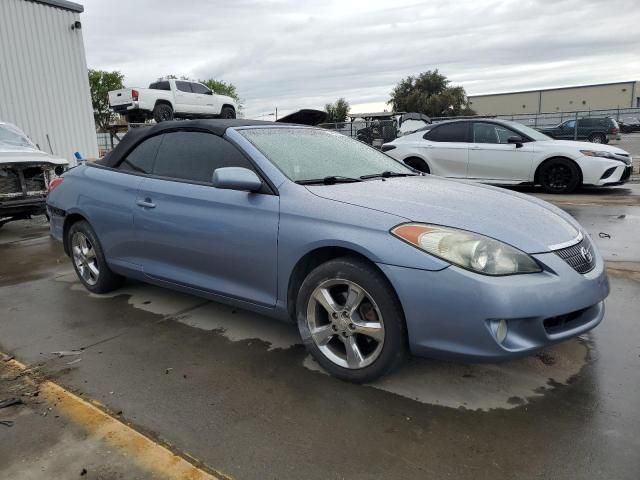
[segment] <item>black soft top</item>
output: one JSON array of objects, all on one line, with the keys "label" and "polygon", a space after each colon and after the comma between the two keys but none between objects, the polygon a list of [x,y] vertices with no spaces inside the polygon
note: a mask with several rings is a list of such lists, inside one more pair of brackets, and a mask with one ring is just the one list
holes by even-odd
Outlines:
[{"label": "black soft top", "polygon": [[113,167],[117,166],[125,155],[136,145],[145,139],[162,133],[179,130],[199,130],[209,132],[219,136],[223,136],[228,128],[250,126],[261,126],[265,125],[277,127],[284,124],[275,122],[243,119],[201,119],[197,120],[166,121],[149,127],[145,126],[132,129],[125,135],[115,148],[96,163],[107,167]]}]

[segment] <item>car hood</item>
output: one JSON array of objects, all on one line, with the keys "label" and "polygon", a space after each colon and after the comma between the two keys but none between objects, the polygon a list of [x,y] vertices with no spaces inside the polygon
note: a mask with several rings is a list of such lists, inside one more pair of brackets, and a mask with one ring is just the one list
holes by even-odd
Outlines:
[{"label": "car hood", "polygon": [[39,150],[27,149],[16,149],[14,150],[4,149],[0,151],[0,165],[6,164],[27,163],[48,163],[54,165],[68,165],[68,161],[61,158],[51,156],[45,152]]},{"label": "car hood", "polygon": [[566,140],[545,140],[543,141],[536,141],[534,145],[553,147],[560,145],[581,150],[607,151],[612,153],[628,155],[628,152],[620,148],[614,146],[603,144],[596,144],[589,142],[585,142]]},{"label": "car hood", "polygon": [[410,221],[430,223],[468,230],[500,240],[528,253],[549,252],[549,246],[564,243],[577,237],[580,227],[574,219],[553,205],[530,196],[489,186],[474,184],[431,176],[421,176],[371,180],[362,182],[330,185],[306,186],[312,193],[320,197],[381,211],[401,217],[397,222]]}]

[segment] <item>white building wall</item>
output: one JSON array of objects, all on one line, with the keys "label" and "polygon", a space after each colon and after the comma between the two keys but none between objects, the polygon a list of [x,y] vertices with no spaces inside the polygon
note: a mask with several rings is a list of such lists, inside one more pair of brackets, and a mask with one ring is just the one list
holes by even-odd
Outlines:
[{"label": "white building wall", "polygon": [[94,119],[91,103],[82,31],[70,27],[81,18],[77,12],[28,0],[0,0],[0,120],[16,124],[43,150],[74,162],[74,152],[78,151],[86,158],[96,158],[98,153]]}]

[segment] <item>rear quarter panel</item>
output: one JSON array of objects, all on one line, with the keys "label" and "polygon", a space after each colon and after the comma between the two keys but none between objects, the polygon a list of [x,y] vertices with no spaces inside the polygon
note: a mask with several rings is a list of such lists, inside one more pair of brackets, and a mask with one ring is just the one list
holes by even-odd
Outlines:
[{"label": "rear quarter panel", "polygon": [[96,232],[108,262],[114,260],[121,260],[134,264],[136,259],[128,258],[129,247],[133,239],[133,213],[138,187],[144,177],[124,173],[110,169],[92,166],[78,166],[64,174],[64,182],[49,195],[48,205],[65,211],[67,216],[74,214],[78,214],[85,218]]}]

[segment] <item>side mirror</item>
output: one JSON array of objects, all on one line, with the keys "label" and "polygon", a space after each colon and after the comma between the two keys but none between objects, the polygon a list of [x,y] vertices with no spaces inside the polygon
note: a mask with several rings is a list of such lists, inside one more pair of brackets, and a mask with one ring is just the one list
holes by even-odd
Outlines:
[{"label": "side mirror", "polygon": [[522,137],[518,136],[511,136],[513,137],[509,137],[507,141],[510,144],[515,144],[516,148],[521,148],[523,145],[524,141]]},{"label": "side mirror", "polygon": [[213,92],[209,90],[210,91],[208,91],[204,94],[209,95],[213,95]]},{"label": "side mirror", "polygon": [[224,189],[243,191],[254,192],[258,191],[262,186],[262,182],[258,176],[252,171],[248,169],[239,167],[223,167],[215,170],[212,179],[212,183],[215,188]]}]

